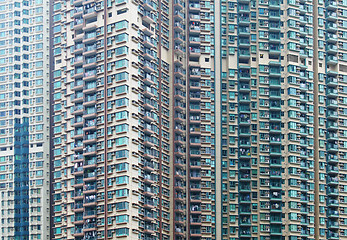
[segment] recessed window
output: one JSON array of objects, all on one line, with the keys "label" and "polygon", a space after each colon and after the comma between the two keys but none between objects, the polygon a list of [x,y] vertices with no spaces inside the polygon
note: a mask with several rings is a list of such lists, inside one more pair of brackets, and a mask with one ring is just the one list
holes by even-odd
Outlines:
[{"label": "recessed window", "polygon": [[129,10],[126,8],[122,9],[117,11],[117,15],[119,15],[127,12]]}]

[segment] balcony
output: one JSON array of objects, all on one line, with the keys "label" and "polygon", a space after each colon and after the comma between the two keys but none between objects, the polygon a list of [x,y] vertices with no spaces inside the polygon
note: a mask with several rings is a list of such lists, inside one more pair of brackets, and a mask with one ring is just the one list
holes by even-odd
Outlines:
[{"label": "balcony", "polygon": [[282,212],[282,210],[281,205],[277,203],[273,203],[270,207],[270,211],[273,212]]},{"label": "balcony", "polygon": [[339,193],[338,189],[329,187],[327,189],[327,194],[330,196],[337,196]]},{"label": "balcony", "polygon": [[[250,19],[247,15],[245,16],[239,16],[238,18],[239,24],[240,26],[245,25],[249,25],[250,23]],[[249,42],[248,43],[249,45]]]},{"label": "balcony", "polygon": [[145,10],[150,11],[156,11],[158,7],[156,3],[151,0],[143,0],[143,4],[144,2],[143,6]]},{"label": "balcony", "polygon": [[282,235],[282,228],[277,227],[273,226],[271,226],[270,229],[270,234],[273,235]]},{"label": "balcony", "polygon": [[198,80],[201,76],[200,68],[191,68],[190,73],[189,71],[190,77],[190,78],[194,79],[198,78]]},{"label": "balcony", "polygon": [[331,231],[328,231],[327,238],[327,239],[331,240],[329,239],[334,240],[338,240],[339,238],[339,234]]},{"label": "balcony", "polygon": [[239,213],[242,214],[248,214],[246,215],[251,214],[251,209],[248,207],[239,207]]},{"label": "balcony", "polygon": [[330,108],[336,109],[338,107],[338,103],[337,100],[333,99],[328,99],[327,102],[327,107]]},{"label": "balcony", "polygon": [[190,200],[196,202],[200,202],[201,200],[201,196],[199,195],[191,195],[190,198]]},{"label": "balcony", "polygon": [[339,150],[339,146],[337,144],[329,143],[327,145],[327,150],[330,152],[337,152]]},{"label": "balcony", "polygon": [[75,7],[73,13],[72,17],[75,18],[76,18],[82,15],[83,13],[83,6],[78,6],[80,7]]},{"label": "balcony", "polygon": [[242,192],[250,192],[251,190],[251,186],[248,184],[239,184],[239,191]]},{"label": "balcony", "polygon": [[275,88],[280,87],[281,87],[281,83],[280,79],[270,79],[269,84],[270,87],[277,87]]},{"label": "balcony", "polygon": [[251,156],[251,154],[250,149],[244,148],[240,148],[239,151],[239,157],[242,158],[250,158]]},{"label": "balcony", "polygon": [[279,137],[270,137],[270,144],[277,144],[275,145],[280,144],[281,144],[281,138]]},{"label": "balcony", "polygon": [[327,27],[327,31],[331,33],[336,33],[337,31],[337,24],[332,22],[327,22],[326,27]]},{"label": "balcony", "polygon": [[[89,70],[84,73],[84,75],[83,80],[88,81],[96,80],[97,74],[96,70]],[[84,92],[90,92],[86,89],[93,89],[89,91],[91,91],[95,89],[96,91],[96,83],[93,83],[89,85],[87,83],[87,85]],[[90,85],[94,84],[94,86],[90,86]]]},{"label": "balcony", "polygon": [[337,42],[338,38],[338,36],[336,34],[328,33],[327,32],[326,37],[327,42],[335,44]]},{"label": "balcony", "polygon": [[333,0],[329,1],[327,1],[326,4],[326,9],[332,11],[336,11],[337,9],[337,2]]},{"label": "balcony", "polygon": [[146,11],[142,11],[143,17],[142,15],[142,20],[148,24],[152,24],[156,22],[157,20],[157,15],[148,11],[144,10]]},{"label": "balcony", "polygon": [[338,177],[332,177],[328,176],[327,179],[328,186],[329,185],[338,185],[339,184],[339,180]]},{"label": "balcony", "polygon": [[176,21],[183,21],[185,17],[184,13],[180,12],[182,11],[176,10],[174,12],[174,17]]},{"label": "balcony", "polygon": [[[339,205],[339,201],[335,199],[330,199],[328,198],[327,202],[327,206],[330,207],[338,207]],[[335,211],[331,210],[329,211],[328,210],[328,215],[329,217],[329,213],[330,212],[334,213],[332,215],[332,217],[337,217],[339,216],[338,211]]]},{"label": "balcony", "polygon": [[155,201],[147,200],[145,200],[144,203],[144,208],[151,209],[155,208],[157,205]]},{"label": "balcony", "polygon": [[332,44],[328,44],[326,48],[327,52],[330,54],[336,54],[338,51],[338,47],[337,46]]},{"label": "balcony", "polygon": [[96,160],[95,158],[93,159],[85,160],[83,168],[86,169],[91,168],[95,168],[96,166]]},{"label": "balcony", "polygon": [[156,47],[157,45],[157,41],[154,39],[148,36],[144,36],[143,39],[143,43],[145,47],[150,49]]},{"label": "balcony", "polygon": [[328,76],[332,76],[336,77],[338,74],[338,72],[330,70],[328,70],[327,73]]},{"label": "balcony", "polygon": [[251,51],[247,50],[240,49],[239,52],[239,58],[244,59],[248,59],[250,56],[250,52]]},{"label": "balcony", "polygon": [[250,181],[251,179],[251,177],[249,173],[242,173],[244,174],[240,174],[240,180],[243,181]]},{"label": "balcony", "polygon": [[329,165],[327,165],[327,173],[331,175],[335,175],[339,173],[339,171],[338,167]]},{"label": "balcony", "polygon": [[251,221],[250,218],[246,217],[244,217],[239,220],[241,221],[239,221],[241,226],[244,226],[251,225]]},{"label": "balcony", "polygon": [[269,43],[279,43],[281,42],[281,38],[279,34],[271,33],[269,35]]},{"label": "balcony", "polygon": [[332,130],[337,130],[338,129],[338,125],[337,122],[328,121],[327,123],[327,127],[329,131]]},{"label": "balcony", "polygon": [[238,42],[239,40],[239,46],[242,47],[250,47],[250,40],[247,38],[239,38]]},{"label": "balcony", "polygon": [[328,154],[327,158],[327,162],[330,164],[331,162],[331,164],[335,164],[339,162],[338,157],[337,155],[332,154]]},{"label": "balcony", "polygon": [[240,232],[240,236],[243,237],[251,237],[251,231],[248,229],[242,229],[241,227]]},{"label": "balcony", "polygon": [[242,170],[247,170],[251,169],[251,165],[250,165],[248,161],[248,163],[246,162],[240,162],[239,165],[239,169]]},{"label": "balcony", "polygon": [[201,29],[199,24],[194,22],[194,24],[191,22],[189,26],[189,28],[190,32],[189,30],[190,35],[198,35],[200,33]]},{"label": "balcony", "polygon": [[[339,211],[335,210],[328,209],[330,210],[327,211],[327,216],[330,218],[339,218]],[[330,200],[329,203],[333,203],[334,205],[338,206],[339,202],[338,204],[338,200]]]},{"label": "balcony", "polygon": [[338,229],[339,227],[339,223],[336,221],[328,221],[327,226],[329,229]]},{"label": "balcony", "polygon": [[282,175],[280,170],[271,170],[270,173],[270,178],[282,178]]},{"label": "balcony", "polygon": [[281,132],[281,128],[280,124],[270,123],[270,134],[271,132],[276,133],[280,133]]},{"label": "balcony", "polygon": [[85,156],[94,155],[96,154],[96,148],[97,147],[93,146],[87,145],[89,146],[86,146],[83,152],[84,157]]},{"label": "balcony", "polygon": [[[239,91],[242,92],[249,92],[250,90],[250,85],[249,84],[241,83],[239,85]],[[248,78],[247,80],[249,80]]]},{"label": "balcony", "polygon": [[200,8],[202,6],[198,3],[192,3],[191,1],[188,5],[190,13],[191,12],[195,12],[200,11]]},{"label": "balcony", "polygon": [[241,13],[249,13],[250,11],[249,5],[243,4],[239,4],[238,12]]},{"label": "balcony", "polygon": [[280,3],[281,5],[280,1],[276,0],[270,0],[269,3],[269,9],[273,9],[277,10],[280,9]]},{"label": "balcony", "polygon": [[279,44],[269,44],[269,54],[272,55],[279,55],[281,52],[281,48],[280,50]]},{"label": "balcony", "polygon": [[239,26],[238,32],[239,36],[249,36],[250,34],[250,28],[248,27],[243,26]]},{"label": "balcony", "polygon": [[273,68],[275,67],[271,68],[270,68],[269,72],[269,76],[272,77],[280,77],[281,75],[281,70],[278,68]]},{"label": "balcony", "polygon": [[338,61],[338,58],[337,57],[332,55],[328,55],[326,59],[327,60],[327,64],[332,65],[337,65]]},{"label": "balcony", "polygon": [[190,229],[191,238],[192,237],[201,236],[201,230],[199,229]]},{"label": "balcony", "polygon": [[327,96],[331,98],[331,97],[335,97],[334,98],[338,96],[338,91],[336,89],[332,88],[329,88],[326,90]]},{"label": "balcony", "polygon": [[275,23],[271,22],[269,24],[269,31],[275,32],[279,32],[281,31],[281,27],[279,23]]},{"label": "balcony", "polygon": [[281,116],[277,114],[270,114],[270,119],[269,117],[270,122],[276,122],[281,121]]}]

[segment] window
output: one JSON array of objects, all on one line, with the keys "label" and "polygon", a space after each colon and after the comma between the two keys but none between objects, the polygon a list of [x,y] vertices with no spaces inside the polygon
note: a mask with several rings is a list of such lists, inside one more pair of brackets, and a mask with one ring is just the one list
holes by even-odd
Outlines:
[{"label": "window", "polygon": [[129,177],[127,176],[122,176],[114,178],[116,179],[116,184],[125,184],[129,183]]},{"label": "window", "polygon": [[128,21],[125,20],[115,23],[115,29],[116,31],[121,29],[129,27],[128,26]]},{"label": "window", "polygon": [[128,47],[124,46],[120,47],[119,47],[115,49],[115,55],[118,56],[124,54],[128,54]]},{"label": "window", "polygon": [[118,68],[128,67],[128,64],[129,60],[125,59],[121,59],[123,60],[119,60],[115,62],[115,67]]},{"label": "window", "polygon": [[115,113],[115,117],[117,121],[118,120],[127,119],[128,117],[128,111],[123,111]]},{"label": "window", "polygon": [[120,164],[116,164],[115,167],[116,171],[127,171],[129,168],[129,164],[127,163],[118,163]]},{"label": "window", "polygon": [[116,125],[115,128],[116,133],[125,132],[127,132],[129,128],[128,124],[123,124],[119,125]]},{"label": "window", "polygon": [[125,197],[129,196],[129,189],[119,189],[115,191],[116,198],[117,197]]},{"label": "window", "polygon": [[119,202],[115,204],[116,211],[120,210],[124,210],[129,209],[129,203],[127,202]]},{"label": "window", "polygon": [[124,145],[128,145],[129,138],[127,137],[118,137],[120,138],[116,138],[115,141],[116,146]]},{"label": "window", "polygon": [[115,39],[116,43],[123,42],[124,41],[128,41],[128,34],[124,33],[121,34],[117,35],[116,34]]},{"label": "window", "polygon": [[129,155],[129,151],[127,150],[119,150],[121,151],[116,151],[115,154],[116,159],[123,158],[127,158]]},{"label": "window", "polygon": [[122,98],[115,100],[115,106],[118,107],[127,106],[129,101],[129,99],[127,98]]},{"label": "window", "polygon": [[[128,236],[129,234],[129,228],[118,228],[120,229],[116,229],[116,236]],[[119,216],[116,216],[116,220],[117,222],[117,217]]]}]

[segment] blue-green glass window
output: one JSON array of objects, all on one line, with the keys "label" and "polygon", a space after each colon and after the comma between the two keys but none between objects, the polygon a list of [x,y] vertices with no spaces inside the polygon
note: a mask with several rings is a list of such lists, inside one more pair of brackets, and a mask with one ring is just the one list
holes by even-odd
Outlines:
[{"label": "blue-green glass window", "polygon": [[236,221],[236,216],[234,215],[230,215],[230,220],[229,218],[230,223],[235,223]]},{"label": "blue-green glass window", "polygon": [[125,41],[129,41],[128,40],[129,35],[125,33],[121,33],[123,34],[119,34],[115,36],[115,42],[117,43]]},{"label": "blue-green glass window", "polygon": [[128,47],[124,46],[120,47],[119,47],[115,49],[115,54],[116,56],[124,54],[128,54]]},{"label": "blue-green glass window", "polygon": [[129,189],[119,189],[115,191],[116,198],[117,197],[124,197],[129,196]]},{"label": "blue-green glass window", "polygon": [[53,7],[54,9],[54,11],[61,9],[61,3],[55,3]]},{"label": "blue-green glass window", "polygon": [[116,22],[115,25],[115,29],[116,31],[121,29],[129,27],[128,26],[128,21],[126,20],[121,20],[123,21]]},{"label": "blue-green glass window", "polygon": [[129,125],[127,124],[119,124],[121,125],[116,125],[115,128],[116,133],[124,132],[128,131],[129,127]]},{"label": "blue-green glass window", "polygon": [[116,138],[115,141],[116,146],[124,145],[128,145],[129,139],[128,137],[118,137],[120,138]]},{"label": "blue-green glass window", "polygon": [[128,62],[130,61],[126,59],[122,59],[115,62],[115,67],[118,68],[128,67]]},{"label": "blue-green glass window", "polygon": [[127,176],[120,176],[115,178],[116,180],[116,184],[125,184],[129,183],[129,177]]},{"label": "blue-green glass window", "polygon": [[234,204],[230,204],[230,211],[236,211],[236,205]]},{"label": "blue-green glass window", "polygon": [[120,164],[116,164],[115,167],[116,171],[127,171],[129,168],[129,164],[127,163],[118,163]]},{"label": "blue-green glass window", "polygon": [[[116,229],[116,236],[128,236],[129,234],[129,228],[118,228],[120,229]],[[117,221],[117,215],[116,217],[116,223]],[[128,220],[127,221],[128,223]]]},{"label": "blue-green glass window", "polygon": [[127,106],[129,101],[129,99],[127,98],[119,98],[121,99],[116,99],[115,102],[115,106],[118,107]]},{"label": "blue-green glass window", "polygon": [[120,150],[115,152],[115,157],[116,159],[123,158],[127,158],[129,155],[129,151],[127,150]]},{"label": "blue-green glass window", "polygon": [[124,210],[129,209],[129,203],[127,202],[117,202],[115,205],[115,207],[117,211],[120,210]]},{"label": "blue-green glass window", "polygon": [[128,111],[123,111],[115,113],[115,117],[117,121],[118,120],[127,119],[129,114]]}]

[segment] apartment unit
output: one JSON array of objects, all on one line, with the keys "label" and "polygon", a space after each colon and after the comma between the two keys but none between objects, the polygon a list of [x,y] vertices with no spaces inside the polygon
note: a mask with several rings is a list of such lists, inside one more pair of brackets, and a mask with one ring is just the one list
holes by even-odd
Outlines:
[{"label": "apartment unit", "polygon": [[0,1],[0,200],[1,204],[0,223],[0,239],[8,240],[50,239],[50,191],[49,170],[50,164],[49,141],[49,100],[50,96],[49,91],[49,3],[44,1]]},{"label": "apartment unit", "polygon": [[346,113],[344,106],[347,98],[347,52],[345,24],[347,1],[261,0],[257,1],[143,0],[88,1],[76,0],[70,2],[54,1],[52,17],[54,66],[52,71],[53,101],[53,159],[54,239],[143,239],[210,240],[214,239],[245,240],[287,240],[340,239],[347,238],[346,186],[347,177]]}]

